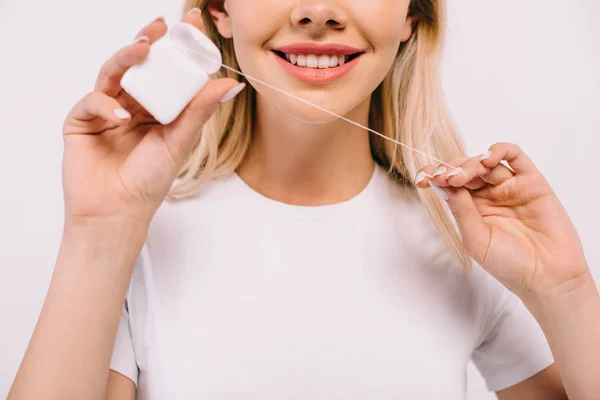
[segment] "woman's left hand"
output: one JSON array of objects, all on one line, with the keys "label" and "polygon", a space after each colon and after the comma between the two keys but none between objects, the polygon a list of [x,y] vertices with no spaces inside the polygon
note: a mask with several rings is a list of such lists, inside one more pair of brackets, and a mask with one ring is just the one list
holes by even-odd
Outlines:
[{"label": "woman's left hand", "polygon": [[[458,168],[453,171],[445,165],[430,165],[419,171],[415,180],[416,187],[423,189],[431,188],[439,195],[446,200],[459,228],[465,248],[471,257],[510,290],[523,299],[560,295],[576,288],[580,284],[588,283],[591,277],[579,236],[566,211],[547,181],[527,155],[516,144],[498,143],[490,147],[490,153],[474,158],[463,157],[445,162]],[[502,164],[500,160],[505,160],[513,171]]]}]

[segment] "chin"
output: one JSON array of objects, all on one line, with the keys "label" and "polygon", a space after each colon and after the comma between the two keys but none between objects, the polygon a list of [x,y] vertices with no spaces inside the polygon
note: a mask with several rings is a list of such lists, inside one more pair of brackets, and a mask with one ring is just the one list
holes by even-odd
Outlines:
[{"label": "chin", "polygon": [[[283,97],[271,98],[268,101],[272,106],[293,120],[309,124],[325,124],[330,123],[339,119],[339,117],[304,103],[296,99],[281,95]],[[335,114],[344,116],[353,108],[350,106],[337,101],[321,101],[312,99],[307,96],[298,95],[298,96]]]},{"label": "chin", "polygon": [[325,124],[330,123],[339,119],[338,117],[315,109],[305,110],[298,110],[297,108],[293,110],[282,110],[288,116],[293,120],[309,124]]}]

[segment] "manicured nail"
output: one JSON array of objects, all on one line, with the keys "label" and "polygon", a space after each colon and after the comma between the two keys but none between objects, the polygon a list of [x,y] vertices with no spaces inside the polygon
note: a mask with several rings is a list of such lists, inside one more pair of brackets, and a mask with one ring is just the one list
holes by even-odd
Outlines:
[{"label": "manicured nail", "polygon": [[420,183],[427,177],[431,178],[431,175],[428,174],[423,171],[421,171],[416,175],[415,180],[415,185]]},{"label": "manicured nail", "polygon": [[458,167],[451,171],[447,176],[448,178],[459,174],[463,171],[463,169],[462,167]]},{"label": "manicured nail", "polygon": [[245,87],[246,85],[245,83],[241,83],[233,88],[225,94],[225,96],[219,102],[224,103],[230,100],[240,93]]},{"label": "manicured nail", "polygon": [[441,188],[435,184],[430,181],[429,184],[430,186],[437,195],[444,200],[447,201],[449,200],[449,197],[446,191]]},{"label": "manicured nail", "polygon": [[122,108],[115,108],[113,111],[114,114],[117,118],[122,119],[126,119],[131,118],[131,114],[129,112]]},{"label": "manicured nail", "polygon": [[195,13],[202,14],[202,10],[199,8],[196,7],[191,9],[187,12],[187,15],[190,15]]},{"label": "manicured nail", "polygon": [[443,174],[447,171],[445,167],[439,167],[434,173],[432,176],[433,177],[435,177]]},{"label": "manicured nail", "polygon": [[150,43],[150,39],[147,36],[141,35],[134,38],[133,43],[136,44],[142,42]]},{"label": "manicured nail", "polygon": [[488,158],[492,155],[492,151],[489,151],[489,152],[480,156],[479,160],[482,161]]}]

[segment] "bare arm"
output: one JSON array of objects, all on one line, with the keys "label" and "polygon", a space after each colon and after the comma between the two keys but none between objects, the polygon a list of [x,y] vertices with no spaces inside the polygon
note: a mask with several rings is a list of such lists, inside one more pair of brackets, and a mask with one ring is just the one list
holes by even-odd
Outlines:
[{"label": "bare arm", "polygon": [[135,262],[146,236],[148,226],[133,221],[115,220],[110,223],[103,221],[99,224],[92,223],[66,229],[64,234],[50,287],[36,327],[8,397],[9,400],[28,399],[104,399],[109,371],[110,362],[124,300]]},{"label": "bare arm", "polygon": [[[150,222],[197,143],[205,123],[219,107],[222,99],[231,100],[230,92],[234,87],[239,94],[239,82],[230,78],[214,79],[207,83],[173,122],[167,125],[161,124],[121,88],[120,81],[129,68],[146,60],[152,44],[165,35],[167,27],[163,19],[158,18],[140,31],[133,43],[121,49],[105,62],[100,71],[94,89],[74,106],[64,122],[63,186],[65,201],[65,229],[49,290],[30,343],[9,394],[9,400],[32,399],[71,399],[92,400],[105,398],[111,358],[125,297],[135,263],[145,240]],[[197,10],[193,10],[181,21],[202,30],[202,17]]]},{"label": "bare arm", "polygon": [[506,389],[496,392],[497,396],[499,400],[567,400],[568,398],[563,384],[560,375],[557,365],[553,365],[526,380]]},{"label": "bare arm", "polygon": [[555,297],[530,302],[529,307],[545,333],[554,356],[557,362],[549,368],[518,384],[496,393],[500,400],[540,400],[553,399],[590,400],[600,398],[600,343],[600,298],[597,287],[591,277],[584,276],[581,283],[568,283],[573,286]]},{"label": "bare arm", "polygon": [[136,388],[134,382],[125,376],[113,371],[110,371],[109,375],[107,388],[106,393],[106,400],[135,400],[136,396]]},{"label": "bare arm", "polygon": [[596,285],[590,275],[585,275],[578,279],[567,283],[556,293],[543,299],[533,299],[526,303],[528,307],[539,323],[547,338],[551,349],[556,360],[556,364],[525,381],[505,390],[496,392],[500,400],[542,400],[551,399],[590,400],[600,398],[600,331],[600,296]]},{"label": "bare arm", "polygon": [[565,284],[573,287],[563,287],[560,294],[548,299],[544,299],[530,304],[529,308],[538,321],[546,336],[555,358],[564,385],[571,400],[600,399],[600,297],[597,286],[589,274],[580,278],[578,282],[569,282]]},{"label": "bare arm", "polygon": [[[547,338],[567,393],[571,400],[600,399],[600,297],[587,262],[580,238],[564,206],[547,180],[521,148],[513,143],[495,143],[484,156],[449,160],[450,165],[462,165],[457,174],[433,174],[438,166],[430,165],[421,169],[418,187],[425,189],[431,181],[447,203],[457,223],[465,249],[483,268],[519,297],[536,319]],[[501,161],[506,161],[511,168],[507,168]]]}]

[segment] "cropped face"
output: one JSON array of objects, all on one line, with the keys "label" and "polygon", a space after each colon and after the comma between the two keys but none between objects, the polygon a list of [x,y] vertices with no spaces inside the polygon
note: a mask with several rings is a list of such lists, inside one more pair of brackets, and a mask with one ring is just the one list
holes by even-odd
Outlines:
[{"label": "cropped face", "polygon": [[[408,40],[412,33],[414,17],[409,15],[410,0],[211,0],[209,8],[220,34],[233,40],[238,61],[242,72],[316,104],[340,115],[345,115],[369,98],[388,73],[394,61],[401,43]],[[264,100],[285,113],[307,122],[317,123],[333,120],[332,116],[248,79]]]}]

